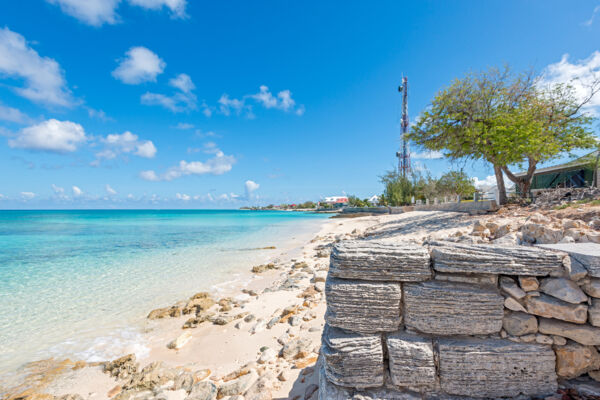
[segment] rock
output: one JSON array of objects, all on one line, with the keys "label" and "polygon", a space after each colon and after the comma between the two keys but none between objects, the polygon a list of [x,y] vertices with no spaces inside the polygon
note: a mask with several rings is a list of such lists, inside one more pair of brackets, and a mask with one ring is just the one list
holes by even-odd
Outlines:
[{"label": "rock", "polygon": [[259,377],[258,373],[254,369],[250,369],[248,373],[240,376],[238,378],[222,383],[219,388],[218,395],[220,397],[237,395],[242,394],[252,386],[256,382]]},{"label": "rock", "polygon": [[194,384],[190,393],[186,400],[216,400],[218,392],[217,388],[215,384],[209,381],[202,381]]},{"label": "rock", "polygon": [[593,298],[591,307],[588,308],[588,321],[591,325],[596,327],[600,327],[600,300]]},{"label": "rock", "polygon": [[136,361],[136,358],[135,354],[129,354],[122,357],[116,359],[103,365],[103,370],[110,375],[119,379],[124,379],[129,377],[134,374],[138,370],[139,366]]},{"label": "rock", "polygon": [[511,297],[507,297],[504,302],[504,306],[508,309],[514,311],[526,312],[526,310],[518,301]]},{"label": "rock", "polygon": [[151,311],[148,315],[147,318],[152,320],[156,319],[160,319],[170,317],[178,317],[182,314],[182,309],[180,307],[172,306],[174,307],[169,307],[156,309]]},{"label": "rock", "polygon": [[532,343],[536,341],[536,335],[532,334],[527,334],[529,335],[524,335],[519,337],[520,342],[527,343]]},{"label": "rock", "polygon": [[507,234],[494,240],[493,239],[492,244],[500,246],[514,246],[519,244],[520,242],[520,234],[514,233],[509,233]]},{"label": "rock", "polygon": [[256,319],[255,315],[254,314],[250,314],[245,317],[244,318],[244,322],[248,322],[247,323],[251,322]]},{"label": "rock", "polygon": [[484,244],[467,244],[438,241],[430,242],[434,269],[441,272],[468,273],[480,273],[514,275],[543,276],[551,274],[562,274],[562,255],[558,253],[533,247],[521,246],[500,246]]},{"label": "rock", "polygon": [[283,382],[288,381],[291,377],[291,373],[289,370],[285,369],[283,371],[282,370],[278,376],[277,375],[278,380]]},{"label": "rock", "polygon": [[279,322],[281,318],[278,316],[274,317],[267,323],[267,329],[271,329],[274,326]]},{"label": "rock", "polygon": [[501,339],[439,339],[439,371],[441,388],[447,393],[451,395],[474,397],[515,397],[521,395],[536,397],[552,394],[556,391],[557,387],[555,368],[555,354],[549,346],[534,344],[514,343],[510,341]]},{"label": "rock", "polygon": [[107,392],[107,397],[111,398],[117,395],[122,392],[122,387],[119,385],[117,385]]},{"label": "rock", "polygon": [[569,256],[565,258],[564,266],[570,279],[574,281],[578,281],[586,277],[588,273],[587,269],[578,261],[574,258]]},{"label": "rock", "polygon": [[519,276],[518,279],[519,279],[519,283],[522,289],[527,292],[534,291],[538,290],[539,286],[539,283],[536,277],[531,277]]},{"label": "rock", "polygon": [[257,321],[250,331],[251,334],[255,334],[265,330],[265,329],[267,325],[266,321],[261,318],[262,319],[258,319]]},{"label": "rock", "polygon": [[520,336],[530,334],[535,334],[538,329],[538,325],[536,317],[522,312],[507,312],[504,317],[503,322],[503,327],[508,334],[515,336]]},{"label": "rock", "polygon": [[514,298],[518,300],[524,298],[526,294],[516,283],[512,278],[506,277],[504,276],[500,278],[500,288],[505,292]]},{"label": "rock", "polygon": [[555,348],[556,358],[556,367],[557,375],[564,378],[571,379],[593,370],[600,368],[600,355],[596,349],[592,346],[583,346],[574,342],[570,342],[564,346],[558,346]]},{"label": "rock", "polygon": [[170,349],[180,350],[185,344],[187,344],[192,337],[192,333],[190,331],[186,331],[169,343],[167,346]]},{"label": "rock", "polygon": [[390,375],[392,383],[397,386],[415,388],[433,388],[436,381],[436,370],[434,362],[433,344],[431,339],[404,332],[398,332],[387,335],[387,343]]},{"label": "rock", "polygon": [[587,314],[588,306],[581,304],[573,304],[562,301],[550,296],[544,295],[537,297],[528,295],[526,298],[526,308],[528,313],[548,318],[553,318],[565,321],[583,324],[587,319]]},{"label": "rock", "polygon": [[499,333],[502,327],[504,298],[498,294],[496,289],[475,287],[471,285],[459,283],[433,281],[404,284],[404,317],[406,326],[421,332],[437,335],[473,335]]},{"label": "rock", "polygon": [[595,370],[597,371],[589,371],[588,374],[594,381],[600,381],[600,370]]},{"label": "rock", "polygon": [[291,336],[287,333],[283,333],[277,340],[277,341],[279,344],[284,345],[291,339]]},{"label": "rock", "polygon": [[188,395],[186,391],[181,389],[179,390],[166,390],[161,392],[154,397],[154,400],[185,400]]},{"label": "rock", "polygon": [[563,236],[562,229],[553,228],[546,224],[535,223],[533,222],[528,222],[521,226],[520,230],[524,237],[528,242],[535,243],[557,243],[561,240]]},{"label": "rock", "polygon": [[364,241],[348,240],[336,244],[332,250],[329,274],[333,277],[349,279],[359,279],[373,281],[391,281],[414,282],[427,280],[431,278],[430,259],[428,251],[423,246],[408,242],[390,243],[379,241]]},{"label": "rock", "polygon": [[541,291],[549,295],[572,304],[578,304],[582,302],[587,301],[587,297],[582,290],[578,287],[576,283],[570,280],[563,278],[547,278],[542,280],[540,290]]},{"label": "rock", "polygon": [[304,399],[310,399],[313,395],[315,393],[318,391],[318,385],[312,384],[310,384],[310,385],[306,387],[304,397]]},{"label": "rock", "polygon": [[600,277],[600,244],[594,243],[570,243],[568,244],[540,245],[543,248],[568,253],[572,260],[573,258],[580,263],[587,269],[588,273],[591,277]]},{"label": "rock", "polygon": [[326,286],[325,282],[316,282],[314,285],[315,290],[320,293],[324,292],[326,287]]},{"label": "rock", "polygon": [[244,394],[244,400],[272,400],[272,394],[274,375],[272,378],[271,373],[266,374],[268,375],[263,376],[256,381]]},{"label": "rock", "polygon": [[551,345],[554,343],[553,339],[549,336],[538,334],[537,335],[536,333],[535,338],[536,343],[542,344]]},{"label": "rock", "polygon": [[176,376],[174,380],[173,389],[176,390],[182,389],[187,392],[191,392],[195,380],[193,374],[189,372],[183,372]]},{"label": "rock", "polygon": [[540,318],[538,328],[539,332],[544,334],[561,336],[572,340],[584,345],[589,345],[600,346],[600,329],[585,325],[581,325],[560,321],[554,319]]},{"label": "rock", "polygon": [[231,322],[235,319],[235,316],[228,314],[221,314],[215,316],[210,319],[213,324],[218,325],[225,325]]},{"label": "rock", "polygon": [[267,263],[269,264],[259,265],[252,267],[251,272],[259,274],[259,273],[263,273],[269,270],[276,269],[276,265],[273,263]]},{"label": "rock", "polygon": [[185,329],[191,328],[195,328],[200,324],[206,321],[209,321],[214,315],[214,313],[207,313],[203,312],[201,313],[196,315],[196,317],[191,318],[187,320],[184,324],[182,328]]},{"label": "rock", "polygon": [[321,353],[324,358],[325,372],[328,380],[336,385],[357,388],[365,388],[382,386],[384,382],[384,364],[382,343],[380,334],[363,334],[348,332],[326,325],[324,330]]},{"label": "rock", "polygon": [[481,285],[498,286],[498,275],[484,274],[466,274],[444,273],[439,272],[434,275],[436,280],[452,282],[467,283]]},{"label": "rock", "polygon": [[264,364],[274,360],[277,358],[277,353],[276,351],[270,348],[268,348],[263,351],[262,351],[258,361],[259,364]]},{"label": "rock", "polygon": [[316,271],[314,274],[314,282],[325,282],[327,277],[327,271],[322,270],[320,271]]},{"label": "rock", "polygon": [[208,295],[210,294],[202,292],[204,293],[199,293],[194,296],[185,306],[182,311],[183,314],[187,314],[194,313],[198,314],[199,313],[207,310],[217,303]]},{"label": "rock", "polygon": [[556,345],[564,345],[567,343],[567,339],[563,337],[554,335],[552,336],[553,344]]},{"label": "rock", "polygon": [[303,358],[309,355],[312,344],[311,340],[307,338],[295,338],[284,345],[282,351],[282,357],[287,360],[291,360],[296,359]]},{"label": "rock", "polygon": [[596,298],[600,298],[600,279],[590,279],[586,281],[585,282],[581,287],[585,293],[589,296]]},{"label": "rock", "polygon": [[299,326],[302,322],[302,317],[298,315],[295,315],[290,318],[289,319],[289,324],[292,326]]},{"label": "rock", "polygon": [[372,282],[340,279],[329,277],[326,284],[327,310],[325,314],[325,320],[332,326],[359,332],[389,332],[397,330],[401,321],[400,306],[402,291],[399,283],[391,282]]},{"label": "rock", "polygon": [[149,364],[140,371],[132,376],[128,383],[123,385],[124,390],[132,389],[137,391],[152,390],[157,387],[159,387],[170,381],[174,381],[176,375],[174,370],[168,367],[162,362],[157,361]]}]

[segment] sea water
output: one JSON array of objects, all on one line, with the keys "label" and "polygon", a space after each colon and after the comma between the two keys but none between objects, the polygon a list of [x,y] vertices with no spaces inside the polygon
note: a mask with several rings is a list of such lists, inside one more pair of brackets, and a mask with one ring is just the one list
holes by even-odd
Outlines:
[{"label": "sea water", "polygon": [[25,362],[53,357],[68,357],[90,361],[106,360],[125,352],[144,353],[140,328],[149,309],[170,305],[197,292],[214,289],[215,285],[234,280],[239,274],[277,251],[255,249],[270,246],[285,246],[291,238],[314,233],[323,221],[322,215],[293,212],[231,210],[94,210],[90,211],[0,211],[0,375],[12,371]]}]

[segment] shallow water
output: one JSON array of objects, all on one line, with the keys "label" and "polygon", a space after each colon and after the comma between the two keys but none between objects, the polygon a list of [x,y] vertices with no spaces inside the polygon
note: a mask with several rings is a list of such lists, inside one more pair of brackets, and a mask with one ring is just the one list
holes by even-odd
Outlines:
[{"label": "shallow water", "polygon": [[0,374],[12,371],[24,362],[51,357],[70,357],[92,361],[105,360],[126,351],[141,354],[145,351],[138,329],[150,309],[167,305],[222,282],[232,280],[253,265],[279,253],[273,250],[255,250],[267,246],[283,246],[292,237],[314,231],[325,216],[304,213],[225,210],[177,210],[173,211],[127,210],[93,211],[0,211]]}]

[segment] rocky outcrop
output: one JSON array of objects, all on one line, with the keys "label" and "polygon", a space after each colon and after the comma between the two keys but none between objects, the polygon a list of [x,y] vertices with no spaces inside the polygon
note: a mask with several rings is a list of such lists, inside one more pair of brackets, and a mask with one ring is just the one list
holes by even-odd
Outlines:
[{"label": "rocky outcrop", "polygon": [[560,243],[558,244],[549,244],[539,245],[538,247],[567,253],[570,257],[583,265],[591,277],[600,277],[600,244],[596,243]]},{"label": "rocky outcrop", "polygon": [[361,334],[348,332],[326,325],[324,329],[322,347],[321,352],[325,361],[325,372],[329,380],[336,385],[359,388],[379,387],[383,385],[384,379],[383,348],[380,334]]},{"label": "rocky outcrop", "polygon": [[399,283],[391,282],[370,282],[351,280],[344,280],[330,277],[327,281],[325,291],[327,299],[327,308],[325,319],[329,325],[359,332],[384,332],[397,330],[401,320],[400,312],[401,288]]},{"label": "rocky outcrop", "polygon": [[555,354],[549,346],[534,344],[514,343],[508,340],[488,339],[439,339],[440,380],[441,388],[447,393],[453,395],[475,397],[515,397],[519,395],[532,396],[542,396],[554,393],[557,388],[556,374],[554,369],[555,361]]},{"label": "rocky outcrop", "polygon": [[474,287],[468,284],[432,281],[420,283],[404,284],[404,317],[406,326],[424,333],[439,335],[475,335],[496,333],[500,331],[502,327],[504,298],[498,294],[497,290]]},{"label": "rocky outcrop", "polygon": [[430,243],[434,270],[442,272],[467,273],[480,273],[535,276],[543,276],[562,273],[562,254],[541,249],[522,246],[497,246],[485,244],[467,244],[437,241]]},{"label": "rocky outcrop", "polygon": [[430,267],[430,257],[428,251],[422,246],[411,243],[388,243],[377,241],[344,241],[334,246],[331,255],[329,274],[334,277],[350,279],[359,279],[363,280],[416,282],[430,279],[432,275]]}]

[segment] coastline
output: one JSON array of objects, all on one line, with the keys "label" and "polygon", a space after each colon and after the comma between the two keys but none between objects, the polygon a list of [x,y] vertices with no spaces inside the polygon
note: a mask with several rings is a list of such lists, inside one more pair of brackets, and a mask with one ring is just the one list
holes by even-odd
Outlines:
[{"label": "coastline", "polygon": [[[215,300],[229,299],[232,310],[216,314],[227,316],[244,315],[222,325],[208,322],[201,323],[194,329],[181,329],[190,315],[144,321],[143,338],[148,351],[136,358],[140,369],[151,363],[159,362],[181,371],[209,374],[208,381],[223,383],[229,374],[242,371],[250,365],[262,374],[269,374],[270,380],[277,383],[271,390],[274,398],[292,398],[305,395],[309,387],[317,384],[313,366],[317,359],[325,311],[324,282],[329,263],[328,248],[336,241],[375,235],[386,237],[390,229],[395,232],[407,230],[403,238],[421,240],[431,234],[444,235],[470,225],[472,219],[464,214],[427,212],[416,212],[397,215],[369,216],[347,219],[323,219],[313,231],[286,241],[290,245],[277,249],[277,254],[264,261],[276,263],[278,268],[258,274],[250,272],[250,265],[234,279],[214,286],[211,293]],[[64,364],[59,360],[39,368],[39,363],[32,369],[34,380],[29,380],[24,389],[57,397],[75,394],[91,400],[130,398],[123,396],[123,380],[115,379],[104,372],[102,363],[87,363],[77,360]],[[305,341],[304,348],[299,354],[289,359],[278,357],[261,362],[266,352],[279,352],[284,345],[299,339]],[[184,346],[177,350],[168,348],[169,343],[183,334],[189,335]],[[437,222],[445,214],[449,219],[444,221],[445,229],[440,230]],[[47,374],[48,368],[55,368],[61,364],[57,375]],[[422,229],[417,229],[419,220],[425,221]],[[280,322],[268,323],[280,317]],[[40,375],[51,378],[39,380]]]}]

